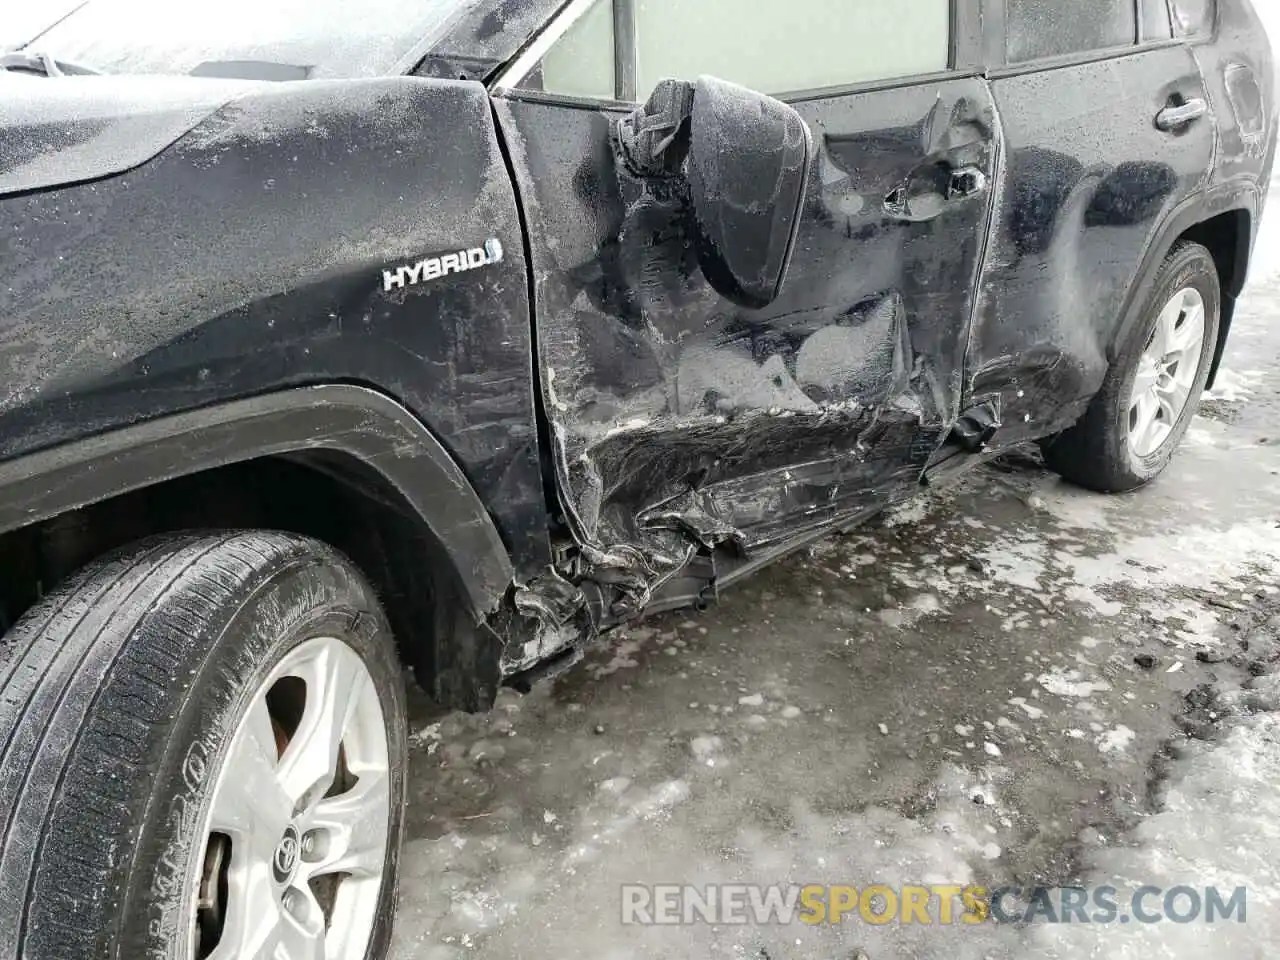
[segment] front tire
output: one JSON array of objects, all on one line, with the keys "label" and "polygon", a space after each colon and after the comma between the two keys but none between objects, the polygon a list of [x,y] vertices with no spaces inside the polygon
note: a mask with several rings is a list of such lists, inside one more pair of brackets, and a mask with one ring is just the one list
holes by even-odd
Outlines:
[{"label": "front tire", "polygon": [[377,960],[388,950],[403,822],[406,746],[404,689],[390,630],[370,587],[346,559],[322,543],[286,534],[252,532],[161,537],[94,563],[29,611],[0,643],[0,955],[28,960],[239,960],[257,956],[306,960],[325,956],[325,940],[342,960]]},{"label": "front tire", "polygon": [[1215,262],[1206,247],[1185,241],[1174,248],[1159,269],[1141,319],[1112,364],[1101,389],[1078,424],[1041,444],[1046,465],[1069,481],[1099,492],[1123,492],[1149,483],[1166,468],[1196,413],[1216,348],[1221,312],[1221,286]]}]

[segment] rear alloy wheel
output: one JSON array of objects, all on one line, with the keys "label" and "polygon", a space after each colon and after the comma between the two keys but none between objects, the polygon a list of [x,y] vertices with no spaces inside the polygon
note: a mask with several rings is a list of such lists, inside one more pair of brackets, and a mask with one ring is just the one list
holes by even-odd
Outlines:
[{"label": "rear alloy wheel", "polygon": [[133,957],[214,960],[380,960],[389,947],[405,798],[405,703],[401,670],[388,626],[371,588],[345,558],[324,544],[288,534],[249,532],[160,537],[93,564],[31,609],[0,643],[0,955],[33,960],[123,960]]},{"label": "rear alloy wheel", "polygon": [[1186,408],[1196,383],[1203,356],[1206,312],[1203,296],[1195,287],[1188,286],[1177,291],[1161,311],[1146,348],[1138,361],[1138,369],[1129,397],[1129,440],[1132,453],[1140,459],[1154,454],[1170,439]]},{"label": "rear alloy wheel", "polygon": [[1041,444],[1046,464],[1067,479],[1082,486],[1106,493],[1130,490],[1151,481],[1164,470],[1189,427],[1205,385],[1217,340],[1221,307],[1221,287],[1215,263],[1207,248],[1195,243],[1181,243],[1169,254],[1159,271],[1141,319],[1111,365],[1101,390],[1077,425]]}]

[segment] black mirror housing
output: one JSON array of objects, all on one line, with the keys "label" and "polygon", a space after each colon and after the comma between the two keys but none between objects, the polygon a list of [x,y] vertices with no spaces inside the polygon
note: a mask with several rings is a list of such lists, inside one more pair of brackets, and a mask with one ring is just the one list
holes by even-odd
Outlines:
[{"label": "black mirror housing", "polygon": [[722,296],[742,306],[757,309],[772,303],[782,290],[799,226],[810,172],[812,145],[808,126],[793,108],[775,99],[712,77],[702,77],[694,84],[678,81],[661,82],[644,106],[615,124],[615,142],[623,165],[635,177],[684,181],[696,226],[694,240],[699,264],[710,285]]},{"label": "black mirror housing", "polygon": [[801,219],[810,166],[811,140],[808,126],[793,108],[775,99],[711,77],[701,77],[696,84],[692,111],[690,148],[686,169],[698,231],[697,250],[700,264],[710,284],[723,296],[746,307],[759,308],[772,303],[781,292]]}]

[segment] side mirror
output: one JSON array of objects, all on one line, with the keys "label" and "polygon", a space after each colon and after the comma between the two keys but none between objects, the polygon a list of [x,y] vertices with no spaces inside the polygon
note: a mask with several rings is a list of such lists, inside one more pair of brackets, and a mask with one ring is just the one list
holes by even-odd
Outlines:
[{"label": "side mirror", "polygon": [[660,84],[644,107],[619,122],[614,133],[622,160],[635,176],[685,181],[695,224],[695,246],[700,267],[714,290],[743,307],[760,308],[774,302],[782,289],[800,223],[813,150],[808,126],[794,109],[778,100],[714,78],[702,77],[695,85],[671,80]]}]

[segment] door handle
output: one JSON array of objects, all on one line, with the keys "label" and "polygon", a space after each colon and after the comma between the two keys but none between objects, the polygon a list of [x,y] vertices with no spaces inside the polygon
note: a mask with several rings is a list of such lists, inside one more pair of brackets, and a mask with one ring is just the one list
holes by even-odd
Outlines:
[{"label": "door handle", "polygon": [[1165,132],[1173,132],[1205,116],[1208,110],[1206,101],[1201,98],[1193,98],[1183,103],[1168,106],[1157,115],[1155,121],[1157,128]]},{"label": "door handle", "polygon": [[910,222],[925,222],[940,216],[949,204],[957,203],[986,190],[988,186],[988,177],[982,169],[972,166],[954,167],[945,162],[928,164],[916,170],[913,174],[887,194],[884,200],[884,212],[894,219]]},{"label": "door handle", "polygon": [[981,168],[970,166],[952,168],[947,190],[947,200],[956,200],[966,198],[982,192],[986,189],[988,181],[986,173]]}]

